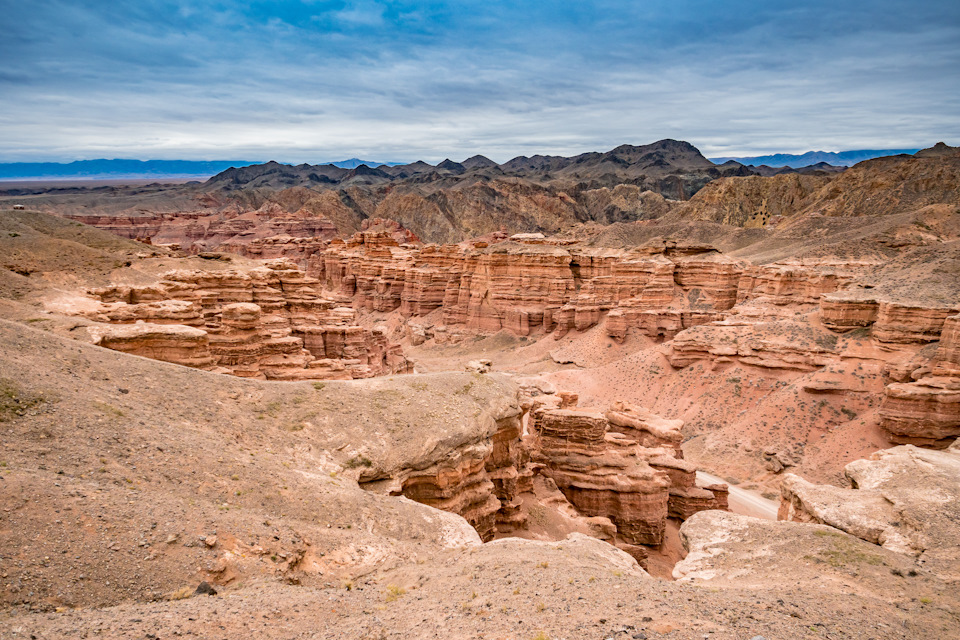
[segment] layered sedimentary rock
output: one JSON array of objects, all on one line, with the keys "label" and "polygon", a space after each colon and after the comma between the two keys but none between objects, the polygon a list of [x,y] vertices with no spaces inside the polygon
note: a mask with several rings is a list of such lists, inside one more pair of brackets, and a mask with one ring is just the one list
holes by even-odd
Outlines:
[{"label": "layered sedimentary rock", "polygon": [[494,492],[494,485],[485,469],[485,462],[492,452],[492,444],[485,442],[463,448],[428,470],[411,473],[403,482],[401,494],[418,502],[461,515],[476,529],[481,538],[486,541],[492,539],[496,532],[496,515],[502,504]]},{"label": "layered sedimentary rock", "polygon": [[731,321],[693,328],[680,333],[671,343],[666,357],[673,367],[683,368],[699,360],[712,360],[718,358],[735,358],[743,363],[773,369],[789,369],[803,371],[810,371],[837,361],[836,338],[828,332],[819,330],[805,323],[784,320],[776,322],[758,323],[740,321]]},{"label": "layered sedimentary rock", "polygon": [[[217,247],[235,251],[268,238],[298,238],[320,240],[330,240],[338,234],[334,223],[326,217],[304,209],[289,213],[276,203],[268,203],[253,211],[243,211],[237,206],[223,207],[214,212],[202,210],[172,213],[157,213],[146,216],[92,216],[69,214],[64,216],[108,231],[123,237],[140,240],[157,245],[175,245],[185,251],[195,252]],[[261,257],[281,257],[265,255]]]},{"label": "layered sedimentary rock", "polygon": [[929,376],[912,383],[893,383],[886,386],[883,400],[880,408],[881,426],[890,433],[893,442],[917,444],[938,447],[944,447],[960,435],[960,377]]},{"label": "layered sedimentary rock", "polygon": [[841,330],[870,326],[876,321],[879,308],[879,304],[874,296],[843,292],[823,295],[820,302],[819,315],[822,323],[830,329]]},{"label": "layered sedimentary rock", "polygon": [[711,490],[696,486],[696,466],[683,460],[680,449],[682,421],[663,419],[642,408],[618,402],[606,413],[585,409],[570,408],[576,399],[556,396],[548,400],[535,398],[529,403],[533,460],[543,465],[541,473],[552,480],[577,511],[587,516],[608,518],[615,524],[617,540],[632,545],[658,545],[662,543],[667,517],[685,518],[699,510],[726,508],[726,486],[717,486]]},{"label": "layered sedimentary rock", "polygon": [[462,326],[469,331],[490,332],[506,329],[521,335],[554,331],[558,337],[570,330],[582,331],[598,324],[607,313],[615,314],[610,334],[620,340],[631,327],[651,337],[671,337],[682,329],[719,319],[735,304],[743,263],[726,257],[707,246],[678,246],[672,243],[630,251],[566,247],[552,239],[499,243],[488,247],[486,242],[457,246],[399,246],[365,231],[344,242],[337,241],[300,263],[312,276],[319,278],[326,288],[350,299],[356,309],[375,311],[399,310],[407,317],[424,316],[440,308],[444,325]]},{"label": "layered sedimentary rock", "polygon": [[789,473],[784,479],[779,519],[827,524],[862,539],[894,551],[919,557],[925,568],[953,580],[960,578],[960,542],[957,538],[956,523],[960,517],[960,448],[956,444],[945,451],[932,451],[906,445],[878,452],[869,459],[855,461],[847,465],[844,472],[853,489],[813,484]]},{"label": "layered sedimentary rock", "polygon": [[763,298],[777,305],[792,304],[817,304],[822,295],[834,292],[853,279],[854,274],[849,268],[817,267],[792,264],[775,264],[773,265],[751,266],[745,269],[738,286],[738,302],[759,298]]},{"label": "layered sedimentary rock", "polygon": [[960,376],[960,315],[955,315],[946,318],[941,332],[938,349],[933,361],[932,374],[939,376]]},{"label": "layered sedimentary rock", "polygon": [[[389,342],[384,332],[355,326],[356,312],[318,294],[317,282],[285,260],[277,260],[255,269],[212,271],[176,271],[168,273],[159,284],[141,287],[115,286],[92,291],[102,302],[99,311],[85,314],[98,321],[119,324],[116,329],[103,333],[98,342],[107,347],[192,366],[217,366],[238,376],[286,380],[309,379],[347,379],[406,372],[412,368],[397,344]],[[160,326],[171,327],[163,335]],[[181,338],[182,346],[171,343]]]},{"label": "layered sedimentary rock", "polygon": [[[405,497],[464,517],[486,542],[499,533],[507,533],[524,526],[527,515],[520,510],[520,494],[531,491],[533,472],[521,443],[521,424],[516,387],[501,375],[474,373],[435,374],[433,378],[438,394],[429,412],[430,416],[444,415],[451,424],[424,437],[410,439],[415,453],[394,451],[382,448],[382,443],[371,441],[368,445],[376,450],[359,452],[345,466],[356,471],[358,481],[369,490]],[[484,408],[458,412],[457,406],[466,405],[473,407],[475,403]],[[447,432],[453,433],[457,437],[447,437]]]},{"label": "layered sedimentary rock", "polygon": [[873,336],[881,342],[900,343],[926,343],[938,340],[947,317],[956,314],[959,309],[956,305],[925,305],[897,302],[881,301],[872,331]]},{"label": "layered sedimentary rock", "polygon": [[138,323],[96,328],[92,331],[95,343],[106,348],[191,367],[203,369],[213,369],[217,362],[211,351],[207,332],[198,328],[180,325],[169,324]]},{"label": "layered sedimentary rock", "polygon": [[539,438],[540,452],[547,463],[543,473],[554,481],[570,502],[585,515],[608,517],[617,525],[618,534],[631,544],[659,545],[662,540],[666,523],[670,481],[667,475],[652,468],[646,461],[630,451],[619,451],[609,445],[606,438],[607,420],[600,412],[557,409],[546,412],[539,424]]},{"label": "layered sedimentary rock", "polygon": [[[896,443],[913,444],[943,448],[960,435],[960,316],[953,315],[946,318],[943,323],[938,347],[928,365],[917,367],[919,362],[911,359],[904,368],[911,377],[899,376],[900,382],[894,382],[886,386],[880,408],[881,426],[891,434],[891,440]],[[913,334],[923,332],[925,328],[921,325]]]}]

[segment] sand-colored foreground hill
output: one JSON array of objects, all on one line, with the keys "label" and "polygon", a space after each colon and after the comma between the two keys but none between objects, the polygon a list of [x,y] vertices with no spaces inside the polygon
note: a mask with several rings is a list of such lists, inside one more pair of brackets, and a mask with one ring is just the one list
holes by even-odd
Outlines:
[{"label": "sand-colored foreground hill", "polygon": [[[116,353],[5,321],[0,322],[3,448],[0,574],[4,577],[1,633],[6,637],[72,638],[94,635],[127,638],[188,634],[229,638],[442,637],[603,637],[625,633],[642,637],[795,638],[947,637],[958,628],[957,591],[911,556],[892,552],[820,525],[763,522],[710,511],[692,516],[681,530],[692,553],[678,570],[684,580],[676,585],[648,577],[630,557],[604,542],[581,537],[550,543],[503,540],[484,545],[465,519],[402,498],[362,490],[353,477],[397,482],[490,438],[519,414],[515,385],[493,374],[441,374],[349,381],[283,383],[240,379]],[[188,597],[202,580],[212,584],[219,594]]]}]

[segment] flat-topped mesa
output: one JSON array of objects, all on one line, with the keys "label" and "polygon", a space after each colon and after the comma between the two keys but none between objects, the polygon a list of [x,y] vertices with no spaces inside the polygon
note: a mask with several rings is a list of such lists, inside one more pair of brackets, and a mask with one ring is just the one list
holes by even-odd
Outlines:
[{"label": "flat-topped mesa", "polygon": [[642,407],[618,401],[604,414],[609,423],[610,430],[625,434],[642,446],[651,448],[662,447],[670,447],[675,452],[674,457],[682,458],[682,451],[680,447],[684,437],[681,432],[683,421],[665,419]]},{"label": "flat-topped mesa", "polygon": [[822,295],[834,292],[853,279],[854,273],[848,270],[831,266],[809,266],[790,264],[769,264],[771,265],[750,266],[745,269],[738,286],[737,302],[741,303],[750,300],[762,299],[776,305],[797,304],[818,304]]},{"label": "flat-topped mesa", "polygon": [[957,313],[960,309],[957,304],[916,304],[885,301],[881,301],[871,335],[880,342],[895,343],[927,343],[939,340],[946,318]]},{"label": "flat-topped mesa", "polygon": [[870,326],[876,321],[879,309],[879,303],[876,298],[863,292],[845,292],[832,293],[823,295],[820,300],[819,317],[823,325],[833,330],[842,331],[857,328]]},{"label": "flat-topped mesa", "polygon": [[838,357],[836,350],[837,337],[829,332],[800,321],[780,320],[775,322],[727,322],[695,327],[678,334],[670,344],[666,357],[673,367],[682,368],[700,360],[712,360],[718,358],[736,359],[742,363],[772,369],[787,369],[803,371],[811,371],[836,361]]},{"label": "flat-topped mesa", "polygon": [[211,353],[208,333],[200,328],[171,324],[157,324],[140,322],[135,324],[122,324],[93,327],[89,329],[94,339],[94,343],[106,348],[149,358],[205,370],[214,370],[216,366],[216,358]]},{"label": "flat-topped mesa", "polygon": [[[237,376],[283,380],[364,378],[379,375],[410,372],[412,366],[404,357],[399,345],[390,343],[383,331],[354,326],[356,311],[317,294],[318,283],[285,259],[266,262],[264,267],[247,270],[201,271],[176,271],[168,273],[159,284],[146,287],[113,287],[92,291],[104,302],[102,313],[96,314],[96,319],[111,322],[130,322],[144,319],[176,326],[181,322],[204,328],[210,356],[216,365]],[[144,343],[132,341],[123,350],[154,358],[160,347],[147,347]],[[172,352],[159,358],[186,364],[196,359]],[[103,345],[121,344],[116,340],[107,340]]]},{"label": "flat-topped mesa", "polygon": [[633,327],[650,336],[670,337],[684,328],[720,319],[735,303],[743,262],[723,256],[711,248],[698,246],[686,251],[673,247],[651,247],[625,252],[621,250],[561,247],[554,244],[509,242],[489,246],[486,242],[444,246],[427,245],[422,247],[377,245],[355,240],[344,243],[335,241],[308,261],[307,272],[321,279],[326,289],[351,298],[353,308],[378,311],[400,310],[406,317],[426,315],[440,308],[444,325],[463,325],[469,331],[492,332],[507,329],[518,334],[556,331],[558,336],[573,328],[581,332],[597,324],[610,310],[619,310],[622,327],[613,331],[616,337]]},{"label": "flat-topped mesa", "polygon": [[618,537],[625,543],[657,546],[662,543],[667,517],[685,518],[699,510],[726,508],[726,486],[717,486],[710,490],[696,486],[696,467],[683,459],[679,450],[681,421],[665,420],[642,408],[618,402],[606,414],[588,409],[561,409],[548,407],[570,404],[558,396],[548,396],[551,401],[531,401],[534,460],[543,465],[541,473],[552,480],[573,506],[585,516],[609,518],[616,526]]},{"label": "flat-topped mesa", "polygon": [[[256,211],[223,210],[212,213],[208,210],[184,211],[174,213],[160,213],[144,216],[98,216],[68,215],[64,217],[85,223],[130,239],[141,239],[155,245],[177,244],[187,252],[202,251],[213,247],[252,257],[260,257],[255,246],[267,239],[286,238],[329,240],[337,235],[336,225],[329,219],[304,209],[289,214],[275,203],[267,203]],[[286,247],[281,255],[262,257],[289,257]]]},{"label": "flat-topped mesa", "polygon": [[484,332],[494,332],[504,328],[525,336],[543,325],[545,306],[559,305],[569,300],[577,287],[568,252],[555,247],[537,246],[506,247],[499,245],[480,252],[466,254],[461,265],[462,275],[457,285],[456,295],[445,296],[445,302],[453,302],[450,306],[444,305],[444,322],[448,324],[464,324],[469,329]]},{"label": "flat-topped mesa", "polygon": [[938,448],[945,448],[960,435],[960,377],[931,376],[912,383],[894,383],[886,386],[879,411],[882,426],[891,436],[891,441],[898,444],[912,444]]}]

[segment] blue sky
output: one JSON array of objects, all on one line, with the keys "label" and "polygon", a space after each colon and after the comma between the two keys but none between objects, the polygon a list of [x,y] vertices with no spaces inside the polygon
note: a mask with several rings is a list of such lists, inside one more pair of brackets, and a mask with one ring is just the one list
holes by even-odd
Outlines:
[{"label": "blue sky", "polygon": [[225,158],[315,162],[356,156],[377,160],[460,160],[479,152],[501,162],[522,153],[570,154],[668,138],[686,139],[711,156],[831,150],[928,146],[939,140],[960,145],[960,1],[681,1],[397,2],[370,0],[212,1],[0,0],[0,160],[67,160],[104,157],[211,159]]}]

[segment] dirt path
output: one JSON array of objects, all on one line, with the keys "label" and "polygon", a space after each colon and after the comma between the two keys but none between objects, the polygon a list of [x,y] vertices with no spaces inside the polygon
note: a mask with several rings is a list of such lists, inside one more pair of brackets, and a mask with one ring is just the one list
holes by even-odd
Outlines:
[{"label": "dirt path", "polygon": [[767,519],[776,520],[779,504],[775,501],[764,498],[759,494],[730,485],[720,478],[702,471],[697,471],[697,478],[703,482],[712,483],[726,483],[729,487],[729,502],[730,512]]}]

